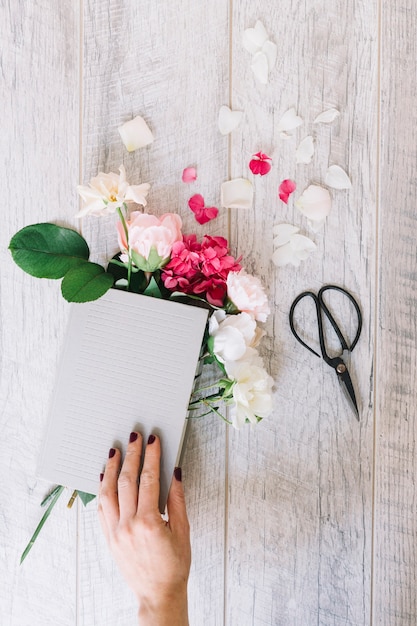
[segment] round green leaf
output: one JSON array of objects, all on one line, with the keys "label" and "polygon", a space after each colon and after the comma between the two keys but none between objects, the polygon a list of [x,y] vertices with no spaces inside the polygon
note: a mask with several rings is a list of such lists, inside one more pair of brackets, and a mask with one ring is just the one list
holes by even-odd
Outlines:
[{"label": "round green leaf", "polygon": [[62,227],[49,223],[41,223],[27,226],[16,233],[10,241],[9,248],[16,264],[27,273],[40,278],[50,278],[57,279],[63,277],[68,270],[88,260],[89,254],[89,248],[83,237],[74,230]]},{"label": "round green leaf", "polygon": [[106,293],[112,286],[115,278],[110,274],[105,272],[104,268],[97,264],[89,262],[84,262],[84,264],[69,270],[63,279],[61,289],[63,297],[69,302],[74,302],[81,303],[96,300]]}]

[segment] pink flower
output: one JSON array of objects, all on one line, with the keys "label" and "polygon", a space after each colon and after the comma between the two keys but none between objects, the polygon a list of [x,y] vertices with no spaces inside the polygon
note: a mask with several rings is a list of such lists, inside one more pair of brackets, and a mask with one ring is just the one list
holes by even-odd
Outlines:
[{"label": "pink flower", "polygon": [[118,238],[120,247],[123,253],[130,251],[134,264],[144,271],[152,272],[164,266],[169,260],[174,244],[182,239],[181,227],[182,223],[179,215],[167,213],[160,217],[140,212],[132,212],[130,220],[126,221],[128,232],[128,242],[121,222],[117,222]]},{"label": "pink flower", "polygon": [[287,204],[290,194],[294,192],[296,188],[296,183],[293,181],[289,179],[284,179],[281,183],[279,187],[279,197],[283,202]]},{"label": "pink flower", "polygon": [[164,268],[162,279],[166,288],[173,291],[177,290],[183,293],[199,295],[213,305],[222,306],[227,292],[226,280],[230,271],[239,271],[241,267],[238,260],[228,254],[228,241],[222,237],[204,236],[202,243],[198,242],[195,235],[184,235],[182,241],[175,243],[172,249],[171,260]]},{"label": "pink flower", "polygon": [[261,152],[257,152],[259,153],[254,154],[252,159],[249,163],[249,167],[251,171],[254,175],[259,175],[263,176],[267,174],[271,169],[271,158],[267,155]]},{"label": "pink flower", "polygon": [[215,207],[206,207],[204,199],[201,194],[195,194],[189,199],[188,203],[189,207],[194,214],[196,221],[200,224],[204,224],[208,222],[217,217],[218,213],[218,209]]},{"label": "pink flower", "polygon": [[238,272],[232,271],[227,275],[227,294],[229,298],[239,311],[248,313],[252,317],[258,321],[265,322],[270,312],[266,295],[260,280],[258,278],[248,274],[243,269]]},{"label": "pink flower", "polygon": [[188,183],[192,182],[197,179],[196,169],[193,167],[188,167],[183,170],[182,176],[182,180],[184,183]]}]

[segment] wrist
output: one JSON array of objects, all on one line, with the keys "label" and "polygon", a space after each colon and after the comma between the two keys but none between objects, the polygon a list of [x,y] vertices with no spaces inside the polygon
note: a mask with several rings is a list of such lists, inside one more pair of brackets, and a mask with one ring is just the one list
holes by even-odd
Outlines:
[{"label": "wrist", "polygon": [[138,618],[140,626],[189,626],[188,615],[187,587],[173,594],[157,596],[153,599],[140,599],[139,603]]}]

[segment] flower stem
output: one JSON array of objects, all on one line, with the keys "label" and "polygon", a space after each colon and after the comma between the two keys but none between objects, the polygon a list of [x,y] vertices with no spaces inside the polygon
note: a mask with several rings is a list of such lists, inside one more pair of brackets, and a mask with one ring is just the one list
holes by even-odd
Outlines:
[{"label": "flower stem", "polygon": [[[127,287],[127,291],[129,291],[130,287],[132,268],[132,261],[129,243],[129,235],[125,217],[124,217],[120,207],[118,207],[117,210],[122,224],[126,239],[128,256],[128,266]],[[124,207],[127,215],[127,207],[124,203]]]}]

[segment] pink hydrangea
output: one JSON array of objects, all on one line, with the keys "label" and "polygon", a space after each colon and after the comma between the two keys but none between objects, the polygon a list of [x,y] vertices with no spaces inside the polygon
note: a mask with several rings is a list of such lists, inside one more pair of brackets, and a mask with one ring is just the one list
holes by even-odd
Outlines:
[{"label": "pink hydrangea", "polygon": [[183,240],[174,244],[172,249],[170,262],[165,266],[162,275],[162,279],[166,288],[172,291],[176,290],[189,294],[199,295],[215,306],[222,306],[226,297],[227,289],[226,280],[230,271],[238,272],[241,268],[239,261],[229,254],[227,239],[220,237],[205,236],[200,244],[197,240],[196,235],[184,235]]}]

